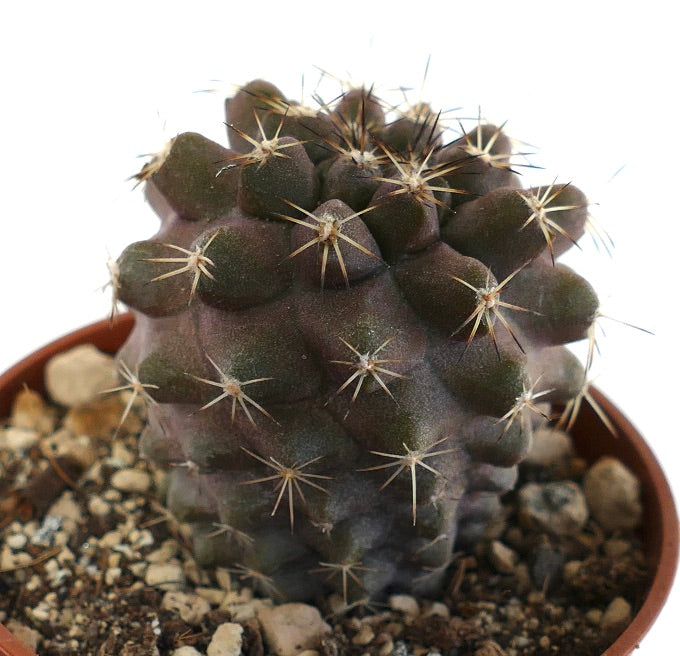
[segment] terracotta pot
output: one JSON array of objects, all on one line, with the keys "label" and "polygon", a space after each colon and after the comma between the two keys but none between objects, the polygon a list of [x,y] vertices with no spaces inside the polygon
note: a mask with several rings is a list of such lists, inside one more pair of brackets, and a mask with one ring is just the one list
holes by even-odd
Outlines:
[{"label": "terracotta pot", "polygon": [[[590,462],[605,454],[614,455],[635,472],[641,482],[646,519],[641,537],[650,563],[654,564],[653,578],[647,598],[631,623],[603,656],[627,656],[634,651],[653,623],[664,604],[671,588],[677,565],[679,540],[677,515],[669,486],[658,462],[640,434],[616,407],[597,390],[592,390],[593,395],[617,428],[618,437],[613,437],[602,424],[590,407],[584,404],[572,433],[578,453]],[[122,344],[132,328],[133,319],[130,313],[117,318],[112,325],[107,320],[92,324],[58,339],[32,354],[0,377],[0,417],[8,416],[14,396],[26,383],[31,389],[44,390],[43,370],[46,363],[53,355],[80,344],[91,343],[105,352],[114,353]],[[34,656],[32,652],[19,642],[4,626],[0,625],[0,656]]]}]

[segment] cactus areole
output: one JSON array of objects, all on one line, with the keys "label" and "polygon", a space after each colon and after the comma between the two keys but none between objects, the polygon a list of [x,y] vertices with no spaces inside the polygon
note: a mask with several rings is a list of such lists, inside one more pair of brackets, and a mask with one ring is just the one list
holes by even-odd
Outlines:
[{"label": "cactus areole", "polygon": [[425,104],[394,111],[367,89],[351,89],[330,105],[314,111],[288,100],[274,85],[257,79],[226,100],[229,149],[194,133],[179,134],[137,176],[162,224],[155,237],[129,245],[114,265],[116,297],[135,311],[136,327],[117,357],[122,376],[148,407],[148,424],[142,436],[142,453],[167,473],[166,503],[176,518],[191,525],[196,558],[202,564],[222,564],[249,578],[262,593],[288,600],[307,600],[333,589],[348,603],[397,591],[433,596],[439,592],[454,550],[492,533],[500,509],[499,496],[514,486],[517,464],[528,452],[533,428],[549,419],[552,404],[583,398],[584,368],[564,345],[587,337],[598,314],[598,299],[588,282],[557,260],[588,228],[587,200],[575,186],[560,183],[526,189],[512,164],[512,144],[501,128],[482,122],[448,142],[438,115]]}]

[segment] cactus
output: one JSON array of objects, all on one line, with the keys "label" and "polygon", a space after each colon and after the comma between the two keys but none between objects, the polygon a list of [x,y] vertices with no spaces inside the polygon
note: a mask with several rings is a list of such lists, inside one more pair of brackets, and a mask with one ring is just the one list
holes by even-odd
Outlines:
[{"label": "cactus", "polygon": [[517,464],[528,451],[533,428],[548,421],[551,404],[565,404],[581,392],[585,369],[563,344],[586,337],[598,314],[598,299],[587,281],[556,260],[581,237],[588,223],[587,200],[575,186],[560,184],[525,189],[511,162],[513,144],[500,127],[483,123],[447,144],[440,118],[424,102],[395,114],[370,90],[355,87],[316,111],[290,101],[271,83],[256,79],[225,101],[230,149],[191,132],[178,135],[136,175],[162,224],[155,237],[129,245],[115,264],[115,293],[136,315],[135,329],[118,356],[127,387],[147,401],[149,419],[140,443],[145,456],[167,472],[166,502],[177,518],[192,525],[195,556],[200,563],[227,565],[266,594],[292,600],[311,599],[329,587],[349,601],[402,590],[425,595],[438,594],[455,547],[473,543],[497,528],[500,495],[514,486]]}]

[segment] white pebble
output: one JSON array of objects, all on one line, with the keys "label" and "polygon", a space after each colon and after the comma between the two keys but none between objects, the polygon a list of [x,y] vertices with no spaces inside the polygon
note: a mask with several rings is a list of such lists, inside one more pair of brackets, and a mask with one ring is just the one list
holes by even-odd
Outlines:
[{"label": "white pebble", "polygon": [[271,651],[278,656],[295,656],[301,651],[307,649],[314,649],[320,646],[324,635],[330,631],[330,627],[324,622],[318,609],[312,606],[300,603],[287,603],[271,608],[263,605],[257,609],[258,618]]},{"label": "white pebble", "polygon": [[45,382],[48,392],[52,399],[58,403],[69,407],[86,403],[100,397],[102,391],[119,385],[113,358],[100,352],[92,344],[85,344],[74,348],[66,352],[54,356],[47,364],[45,370]]},{"label": "white pebble", "polygon": [[162,608],[178,613],[181,619],[189,624],[194,625],[200,624],[203,618],[210,610],[210,604],[204,599],[196,594],[189,594],[177,591],[167,591],[164,596],[161,605]]},{"label": "white pebble", "polygon": [[40,435],[37,431],[29,429],[11,427],[6,429],[0,430],[0,449],[6,449],[13,452],[23,452],[35,446],[39,441]]},{"label": "white pebble", "polygon": [[115,503],[121,501],[122,497],[121,493],[117,490],[109,488],[103,492],[103,498],[107,501]]},{"label": "white pebble", "polygon": [[141,578],[144,574],[149,564],[145,561],[140,561],[131,564],[128,566],[132,573],[137,577]]},{"label": "white pebble", "polygon": [[222,589],[229,591],[232,589],[232,584],[230,572],[226,568],[218,567],[215,571],[215,575],[217,582]]},{"label": "white pebble", "polygon": [[148,585],[158,587],[163,590],[179,590],[185,585],[185,576],[181,565],[170,563],[153,563],[148,566],[145,575],[145,581]]},{"label": "white pebble", "polygon": [[415,598],[409,595],[400,594],[390,596],[388,601],[391,609],[395,611],[401,612],[408,616],[418,616],[420,611],[418,604]]},{"label": "white pebble", "polygon": [[61,518],[61,520],[69,519],[77,523],[82,523],[85,521],[79,504],[74,498],[74,493],[70,490],[66,490],[61,496],[49,509],[48,514],[57,517]]},{"label": "white pebble", "polygon": [[109,514],[111,509],[110,505],[99,496],[96,495],[88,500],[88,509],[91,514],[98,517],[103,517]]},{"label": "white pebble", "polygon": [[137,549],[138,549],[152,545],[155,541],[152,533],[148,529],[144,529],[144,530],[136,532],[133,538],[132,532],[128,538],[132,545]]},{"label": "white pebble", "polygon": [[119,441],[115,441],[112,446],[110,462],[115,466],[122,467],[127,467],[133,465],[137,459],[134,453],[131,451],[123,444]]},{"label": "white pebble", "polygon": [[20,550],[24,548],[28,542],[28,538],[24,534],[16,533],[18,534],[13,534],[7,537],[6,544],[13,550]]},{"label": "white pebble", "polygon": [[213,588],[201,587],[196,588],[196,593],[207,601],[213,605],[219,606],[225,597],[226,595],[226,591],[221,589]]},{"label": "white pebble", "polygon": [[239,656],[241,652],[243,627],[239,624],[227,622],[220,625],[215,632],[207,649],[207,656]]},{"label": "white pebble", "polygon": [[170,539],[163,542],[159,548],[147,554],[145,558],[146,561],[152,563],[164,563],[170,560],[177,554],[178,546],[174,540]]},{"label": "white pebble", "polygon": [[121,469],[113,474],[111,478],[111,483],[115,489],[125,492],[145,492],[150,488],[151,482],[151,477],[147,472],[136,469]]},{"label": "white pebble", "polygon": [[99,540],[99,546],[106,548],[112,548],[115,546],[120,544],[123,539],[121,532],[117,530],[112,530],[103,535]]},{"label": "white pebble", "polygon": [[5,544],[0,551],[0,569],[11,569],[27,565],[32,559],[28,553],[21,551],[15,553]]},{"label": "white pebble", "polygon": [[115,566],[117,567],[110,567],[106,570],[105,575],[105,582],[107,586],[112,586],[115,582],[122,574],[122,568]]}]

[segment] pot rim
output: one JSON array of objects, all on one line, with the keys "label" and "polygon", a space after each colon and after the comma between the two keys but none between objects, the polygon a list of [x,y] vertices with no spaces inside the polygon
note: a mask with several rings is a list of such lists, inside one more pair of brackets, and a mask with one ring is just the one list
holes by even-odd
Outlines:
[{"label": "pot rim", "polygon": [[[650,588],[642,605],[628,626],[602,656],[626,656],[634,651],[649,630],[663,607],[672,587],[677,567],[680,541],[677,513],[669,484],[657,459],[637,429],[613,403],[597,389],[591,388],[591,393],[618,430],[623,445],[630,459],[634,456],[634,463],[626,462],[642,480],[645,506],[658,518],[658,533],[661,538],[650,554],[656,564]],[[45,364],[54,354],[84,343],[91,343],[103,351],[115,353],[134,326],[134,315],[128,312],[113,318],[92,323],[65,335],[36,350],[0,376],[0,417],[9,416],[12,399],[25,383],[34,389],[44,389],[42,374]],[[0,623],[0,656],[35,656],[33,652],[15,638],[4,626]],[[607,452],[594,445],[594,440],[586,440],[578,447],[585,447],[587,459],[593,460]],[[596,415],[588,405],[581,411],[592,422]],[[649,494],[650,489],[658,490],[658,494]]]}]

